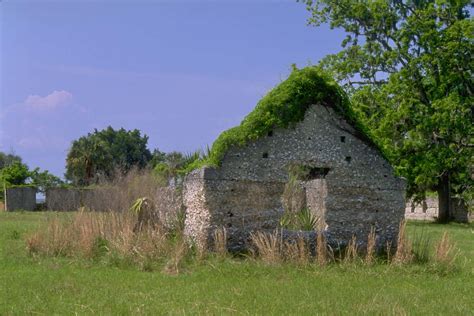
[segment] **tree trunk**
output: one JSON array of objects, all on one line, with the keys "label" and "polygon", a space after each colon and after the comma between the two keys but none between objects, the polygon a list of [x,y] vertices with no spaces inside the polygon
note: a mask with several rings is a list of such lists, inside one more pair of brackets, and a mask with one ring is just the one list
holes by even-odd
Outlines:
[{"label": "tree trunk", "polygon": [[439,209],[438,218],[439,222],[443,222],[444,223],[448,222],[451,218],[451,205],[450,178],[449,173],[444,173],[439,180],[438,189],[438,203]]}]

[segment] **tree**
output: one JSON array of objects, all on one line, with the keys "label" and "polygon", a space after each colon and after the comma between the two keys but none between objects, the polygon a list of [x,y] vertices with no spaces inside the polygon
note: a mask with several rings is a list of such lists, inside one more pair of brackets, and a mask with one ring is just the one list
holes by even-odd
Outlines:
[{"label": "tree", "polygon": [[451,197],[457,194],[472,199],[473,185],[473,106],[473,57],[474,24],[467,9],[472,1],[422,0],[374,0],[356,1],[304,0],[311,15],[309,23],[318,26],[329,21],[331,28],[341,28],[348,34],[342,43],[342,51],[324,58],[319,66],[329,71],[342,83],[351,97],[353,105],[361,118],[369,126],[375,139],[381,146],[399,173],[407,178],[409,196],[423,197],[427,190],[437,190],[439,200],[439,220],[448,221],[451,215]]},{"label": "tree", "polygon": [[0,152],[0,169],[2,169],[5,167],[9,166],[15,162],[22,162],[22,158],[12,153],[11,154],[7,154],[2,152]]},{"label": "tree", "polygon": [[31,184],[36,186],[40,192],[45,192],[47,188],[55,187],[59,187],[65,183],[58,177],[52,174],[47,170],[42,171],[38,168],[36,168],[32,171],[30,171],[30,175],[29,176],[31,180]]},{"label": "tree", "polygon": [[15,161],[8,166],[0,169],[0,179],[3,185],[22,185],[26,183],[30,176],[30,172],[27,165],[24,164],[19,161]]},{"label": "tree", "polygon": [[123,128],[116,130],[110,127],[100,131],[96,129],[91,133],[78,139],[73,142],[66,159],[66,178],[75,184],[80,185],[88,185],[97,181],[101,176],[106,178],[111,179],[117,171],[122,173],[126,173],[131,169],[135,167],[140,169],[145,167],[151,158],[151,154],[147,147],[148,137],[145,135],[142,137],[139,130],[127,131]]}]

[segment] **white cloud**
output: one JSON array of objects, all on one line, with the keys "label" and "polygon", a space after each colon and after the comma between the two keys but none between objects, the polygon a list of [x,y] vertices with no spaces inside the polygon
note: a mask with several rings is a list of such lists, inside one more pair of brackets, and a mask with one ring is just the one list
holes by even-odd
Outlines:
[{"label": "white cloud", "polygon": [[36,149],[40,148],[44,146],[44,143],[42,139],[35,137],[23,137],[25,138],[21,138],[17,143],[20,147],[30,149]]},{"label": "white cloud", "polygon": [[46,110],[50,109],[54,109],[59,107],[64,106],[70,103],[72,99],[72,94],[63,90],[59,91],[55,91],[44,97],[37,95],[32,95],[28,96],[24,102],[25,105],[31,108],[41,110],[46,109]]}]

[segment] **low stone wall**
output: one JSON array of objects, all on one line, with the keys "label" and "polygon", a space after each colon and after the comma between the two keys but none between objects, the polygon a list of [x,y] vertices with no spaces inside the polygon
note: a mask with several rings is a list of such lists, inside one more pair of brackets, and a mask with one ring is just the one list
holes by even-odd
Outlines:
[{"label": "low stone wall", "polygon": [[45,198],[46,209],[49,211],[74,211],[78,209],[81,205],[81,190],[77,189],[67,188],[51,188],[46,190]]},{"label": "low stone wall", "polygon": [[29,211],[34,211],[36,207],[36,195],[37,189],[34,187],[14,187],[10,188],[5,188],[5,210],[8,211],[22,210]]},{"label": "low stone wall", "polygon": [[[100,187],[91,189],[65,188],[51,188],[46,191],[46,209],[50,211],[75,211],[82,207],[95,211],[121,211],[128,210],[131,206],[134,200],[140,197],[133,194],[128,194],[115,187]],[[172,221],[178,212],[183,209],[182,191],[178,188],[170,187],[162,188],[158,187],[152,197],[157,213],[167,222]]]},{"label": "low stone wall", "polygon": [[[405,218],[411,220],[419,220],[434,221],[438,218],[439,210],[438,205],[438,201],[437,197],[429,197],[420,202],[408,201],[406,205]],[[474,214],[469,212],[467,206],[459,200],[453,199],[452,206],[452,216],[455,221],[460,222],[469,222],[474,221]]]},{"label": "low stone wall", "polygon": [[179,187],[165,187],[161,188],[158,188],[154,197],[155,208],[158,215],[165,223],[172,224],[176,219],[179,213],[185,211],[183,203],[183,198],[182,189]]}]

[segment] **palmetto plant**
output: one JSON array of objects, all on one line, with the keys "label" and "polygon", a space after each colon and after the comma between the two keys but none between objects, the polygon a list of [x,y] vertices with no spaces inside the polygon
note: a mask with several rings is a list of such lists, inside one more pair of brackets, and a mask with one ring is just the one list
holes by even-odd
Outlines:
[{"label": "palmetto plant", "polygon": [[130,208],[130,212],[131,210],[134,214],[138,215],[142,212],[145,207],[148,207],[152,205],[153,203],[150,198],[144,197],[142,197],[135,200]]},{"label": "palmetto plant", "polygon": [[281,227],[294,230],[303,230],[308,231],[317,229],[319,218],[314,215],[309,208],[304,208],[297,212],[287,212],[286,210],[279,223]]}]

